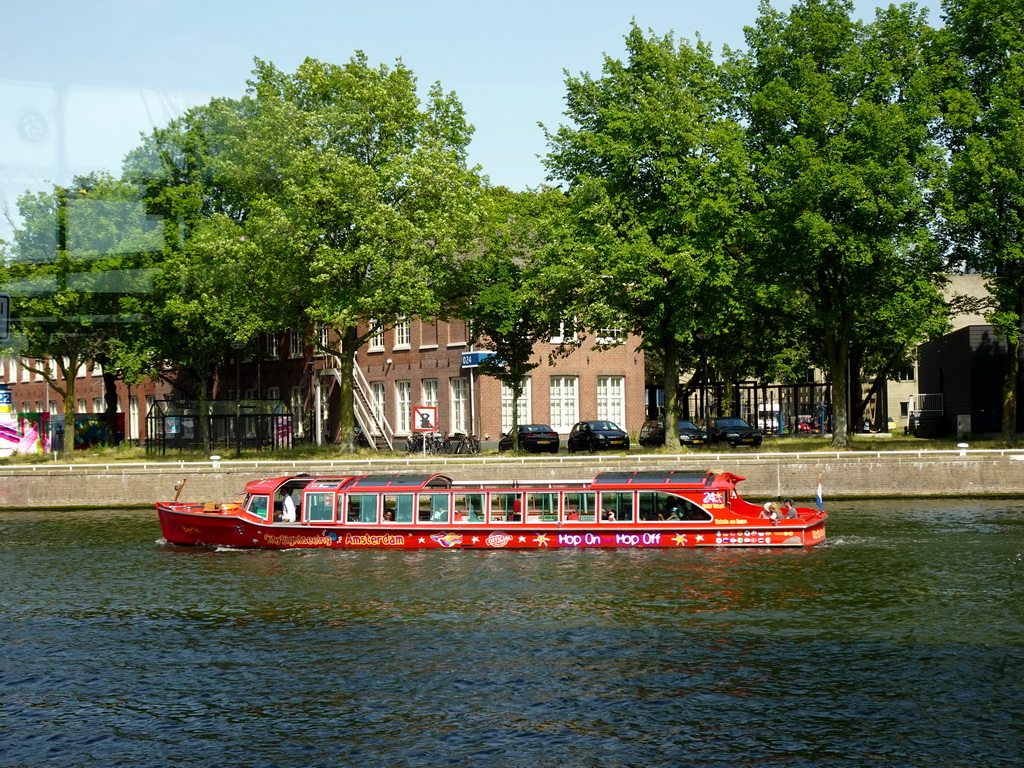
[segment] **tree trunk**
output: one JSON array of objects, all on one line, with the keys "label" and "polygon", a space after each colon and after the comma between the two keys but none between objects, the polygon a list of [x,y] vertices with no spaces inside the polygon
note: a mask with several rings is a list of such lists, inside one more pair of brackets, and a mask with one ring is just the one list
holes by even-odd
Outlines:
[{"label": "tree trunk", "polygon": [[65,373],[65,386],[63,394],[63,401],[65,421],[62,450],[68,459],[73,455],[75,440],[75,383],[76,367]]},{"label": "tree trunk", "polygon": [[848,410],[849,404],[850,366],[849,328],[851,323],[841,322],[840,327],[825,340],[826,350],[829,359],[830,375],[832,382],[832,447],[841,448],[848,448],[849,440]]},{"label": "tree trunk", "polygon": [[678,430],[678,422],[681,417],[679,398],[679,343],[674,334],[666,333],[663,338],[662,344],[663,356],[663,384],[665,399],[665,414],[664,445],[676,447],[679,445]]},{"label": "tree trunk", "polygon": [[1015,444],[1017,439],[1017,391],[1020,368],[1021,336],[1019,333],[1007,338],[1007,361],[1002,390],[1002,420],[1001,424],[1003,439],[1009,444]]},{"label": "tree trunk", "polygon": [[101,366],[104,389],[104,420],[107,426],[105,444],[109,447],[115,447],[119,442],[117,435],[117,416],[118,398],[116,388],[116,376],[107,369],[105,362],[98,362]]},{"label": "tree trunk", "polygon": [[349,453],[355,450],[354,376],[357,330],[354,326],[343,329],[340,347],[340,406],[339,433],[340,452]]},{"label": "tree trunk", "polygon": [[[200,375],[198,383],[198,396],[196,406],[196,413],[199,443],[202,450],[206,453],[210,453],[211,445],[209,411],[209,387],[210,377],[206,375]],[[241,440],[241,434],[235,434],[237,450],[240,454]],[[235,427],[237,431],[241,420],[236,420]]]}]

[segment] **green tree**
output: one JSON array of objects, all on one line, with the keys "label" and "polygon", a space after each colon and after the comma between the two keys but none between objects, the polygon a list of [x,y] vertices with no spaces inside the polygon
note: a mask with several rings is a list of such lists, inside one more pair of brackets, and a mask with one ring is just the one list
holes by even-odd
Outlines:
[{"label": "green tree", "polygon": [[1024,6],[1017,0],[948,0],[943,4],[946,26],[941,32],[937,52],[945,78],[943,94],[943,139],[951,158],[946,216],[956,262],[983,271],[995,307],[988,317],[1007,344],[1007,362],[1002,395],[1002,434],[1007,441],[1016,442],[1018,427],[1018,387],[1024,314],[1024,93]]},{"label": "green tree", "polygon": [[459,283],[460,257],[477,233],[480,184],[476,171],[468,168],[465,154],[472,131],[455,96],[435,84],[421,103],[414,74],[403,65],[371,67],[361,52],[342,67],[308,59],[292,75],[259,60],[241,109],[229,103],[216,111],[227,137],[222,151],[210,159],[215,177],[233,180],[238,197],[237,215],[219,214],[218,234],[223,243],[242,241],[246,292],[237,307],[264,328],[305,330],[310,341],[318,345],[317,325],[339,329],[339,348],[321,350],[341,357],[340,440],[344,451],[354,449],[353,371],[356,352],[375,331],[410,316],[444,315]]},{"label": "green tree", "polygon": [[860,359],[871,357],[873,347],[887,347],[896,336],[903,348],[927,334],[921,320],[942,307],[937,295],[941,263],[929,229],[928,186],[938,167],[937,154],[928,134],[936,113],[925,53],[929,32],[924,13],[911,5],[878,10],[874,23],[854,22],[849,0],[803,0],[782,14],[763,1],[756,24],[745,31],[749,50],[736,59],[743,79],[743,102],[752,165],[759,188],[759,202],[755,209],[761,280],[785,287],[797,294],[798,321],[813,359],[827,371],[833,387],[833,446],[848,445],[849,385],[861,372],[852,368],[854,346],[861,344]]},{"label": "green tree", "polygon": [[17,203],[25,226],[16,231],[10,257],[0,270],[0,285],[12,296],[13,324],[11,352],[36,361],[30,370],[43,376],[62,398],[65,423],[63,450],[70,452],[74,447],[75,382],[79,368],[89,363],[102,365],[108,423],[116,411],[115,379],[120,376],[138,377],[140,361],[129,352],[145,324],[137,310],[140,299],[152,292],[153,279],[162,256],[163,233],[161,223],[145,214],[138,189],[101,174],[76,178],[70,187],[56,187],[50,192],[23,195]]},{"label": "green tree", "polygon": [[208,404],[216,379],[225,377],[227,364],[252,346],[252,340],[260,331],[279,328],[281,319],[252,311],[252,305],[268,294],[268,288],[257,281],[263,272],[250,268],[257,256],[242,227],[250,214],[251,179],[218,161],[232,145],[235,124],[251,109],[244,101],[215,98],[208,104],[195,107],[165,127],[153,131],[126,159],[124,177],[143,190],[148,210],[163,219],[167,258],[155,280],[155,291],[142,310],[148,319],[144,335],[137,341],[139,355],[154,362],[153,374],[162,378],[196,402],[201,443],[209,444]]},{"label": "green tree", "polygon": [[737,307],[735,291],[749,181],[742,129],[730,111],[731,98],[722,67],[715,62],[708,44],[677,41],[671,36],[646,35],[634,24],[626,37],[627,61],[605,57],[602,75],[597,79],[585,74],[567,79],[567,115],[574,123],[547,135],[550,147],[546,163],[551,179],[568,181],[569,206],[556,261],[548,268],[548,277],[559,292],[576,297],[577,319],[590,328],[617,327],[641,337],[644,350],[660,360],[666,397],[666,443],[675,444],[680,405],[678,395],[680,370],[695,367],[703,350],[696,342],[697,333],[723,340]]},{"label": "green tree", "polygon": [[[540,255],[550,238],[549,223],[565,198],[556,190],[531,191],[515,193],[500,186],[486,193],[486,216],[478,250],[469,260],[467,298],[460,313],[469,324],[475,340],[484,348],[495,351],[495,355],[482,361],[479,367],[480,372],[497,378],[509,387],[515,404],[524,392],[527,374],[539,364],[534,357],[535,344],[550,338],[552,326],[560,319],[559,305],[543,278],[543,264]],[[518,408],[513,406],[511,430],[518,425]]]}]

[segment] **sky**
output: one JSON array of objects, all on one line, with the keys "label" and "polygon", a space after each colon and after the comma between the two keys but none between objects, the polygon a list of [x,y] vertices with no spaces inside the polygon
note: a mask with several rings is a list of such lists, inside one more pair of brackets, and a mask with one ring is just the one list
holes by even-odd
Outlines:
[{"label": "sky", "polygon": [[[743,46],[743,27],[756,21],[758,0],[618,0],[520,0],[499,4],[478,0],[394,0],[387,2],[340,0],[246,0],[53,0],[47,3],[8,2],[3,14],[5,31],[0,55],[0,239],[8,239],[17,196],[94,171],[107,171],[118,176],[124,155],[139,143],[139,136],[165,124],[191,106],[219,97],[242,96],[256,57],[291,73],[307,56],[340,65],[361,49],[373,66],[401,61],[415,73],[423,92],[433,81],[456,93],[476,130],[468,157],[495,184],[518,190],[537,187],[546,181],[540,158],[548,150],[541,122],[551,131],[564,122],[565,74],[600,73],[604,54],[621,59],[631,20],[656,34],[709,42],[715,50]],[[857,15],[870,19],[878,2],[854,0]],[[932,23],[938,24],[938,0],[925,0]],[[790,0],[771,0],[774,7],[789,8]]]}]

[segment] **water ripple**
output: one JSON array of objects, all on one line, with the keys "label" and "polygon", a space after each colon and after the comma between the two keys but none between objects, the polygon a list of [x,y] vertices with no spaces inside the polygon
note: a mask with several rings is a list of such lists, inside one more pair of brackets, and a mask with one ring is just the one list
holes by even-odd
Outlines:
[{"label": "water ripple", "polygon": [[731,550],[632,552],[285,552],[192,550],[153,544],[159,534],[149,513],[36,513],[5,517],[0,528],[0,643],[1,766],[51,766],[454,766],[593,768],[708,766],[1016,766],[1024,757],[1024,589],[1019,572],[1023,507],[990,504],[865,502],[836,508],[828,545],[805,551]]}]

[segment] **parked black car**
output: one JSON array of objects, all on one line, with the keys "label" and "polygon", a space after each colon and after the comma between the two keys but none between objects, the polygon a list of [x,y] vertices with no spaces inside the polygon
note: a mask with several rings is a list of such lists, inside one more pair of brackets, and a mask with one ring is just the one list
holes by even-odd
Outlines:
[{"label": "parked black car", "polygon": [[[680,446],[700,446],[709,442],[707,433],[695,425],[691,421],[681,419],[677,423]],[[639,441],[642,446],[653,447],[664,445],[665,424],[663,420],[646,421],[641,428],[639,436]]]},{"label": "parked black car", "polygon": [[573,427],[567,440],[567,446],[569,453],[586,450],[593,453],[599,450],[616,450],[629,451],[630,441],[628,434],[612,422],[597,420],[580,422]]},{"label": "parked black car", "polygon": [[707,434],[711,442],[727,441],[733,447],[743,445],[760,446],[763,438],[761,431],[747,423],[744,419],[736,417],[709,418],[706,423]]},{"label": "parked black car", "polygon": [[560,442],[559,435],[549,425],[541,424],[530,424],[528,425],[518,425],[511,433],[503,434],[498,444],[498,451],[518,449],[530,452],[543,452],[558,453]]}]

